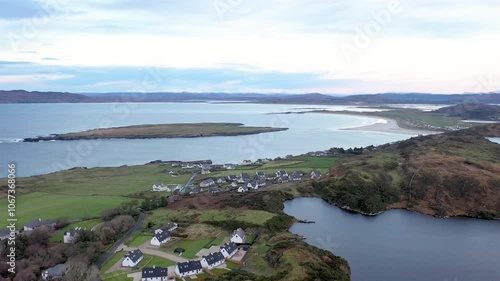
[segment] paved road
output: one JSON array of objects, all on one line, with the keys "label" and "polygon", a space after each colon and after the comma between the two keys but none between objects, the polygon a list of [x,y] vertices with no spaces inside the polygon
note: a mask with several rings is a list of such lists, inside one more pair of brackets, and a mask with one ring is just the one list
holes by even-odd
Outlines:
[{"label": "paved road", "polygon": [[192,180],[196,177],[197,173],[193,173],[193,174],[188,180],[184,186],[180,191],[181,195],[184,192],[185,188],[191,185],[192,184]]},{"label": "paved road", "polygon": [[129,251],[137,249],[140,249],[143,253],[160,257],[176,262],[185,262],[189,260],[179,255],[172,254],[159,250],[148,247],[140,246],[142,247],[125,247],[124,250]]},{"label": "paved road", "polygon": [[133,233],[140,228],[141,228],[142,224],[143,223],[145,218],[145,214],[141,213],[136,223],[120,240],[116,241],[112,248],[106,252],[96,264],[99,269],[101,269],[105,262],[115,253],[119,246],[125,242],[132,234]]}]

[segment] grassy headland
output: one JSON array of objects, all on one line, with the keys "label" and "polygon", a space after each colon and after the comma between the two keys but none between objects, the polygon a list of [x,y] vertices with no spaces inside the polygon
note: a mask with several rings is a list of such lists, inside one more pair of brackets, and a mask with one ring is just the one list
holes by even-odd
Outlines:
[{"label": "grassy headland", "polygon": [[44,137],[28,138],[24,139],[25,142],[31,142],[57,140],[71,140],[94,139],[110,139],[115,138],[136,139],[159,138],[189,138],[200,137],[223,136],[230,136],[256,134],[270,132],[274,132],[286,130],[288,128],[259,127],[245,126],[239,123],[178,123],[176,124],[153,124],[97,129],[80,132],[53,135]]}]

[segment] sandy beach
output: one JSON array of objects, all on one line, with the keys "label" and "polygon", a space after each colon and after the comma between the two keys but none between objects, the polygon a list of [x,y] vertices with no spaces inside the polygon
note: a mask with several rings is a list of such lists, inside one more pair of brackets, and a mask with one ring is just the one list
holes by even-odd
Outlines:
[{"label": "sandy beach", "polygon": [[437,134],[442,132],[425,130],[412,129],[408,129],[399,127],[396,121],[391,119],[384,118],[379,120],[383,122],[380,122],[365,126],[350,128],[340,129],[343,130],[350,130],[369,131],[373,131],[398,134],[418,135],[422,135]]}]

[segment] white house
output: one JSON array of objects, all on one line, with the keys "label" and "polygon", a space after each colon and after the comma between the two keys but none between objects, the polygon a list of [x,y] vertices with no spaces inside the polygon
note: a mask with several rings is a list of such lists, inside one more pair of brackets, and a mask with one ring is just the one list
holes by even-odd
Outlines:
[{"label": "white house", "polygon": [[220,247],[220,251],[224,257],[224,258],[228,259],[235,255],[238,249],[238,247],[235,243],[231,242],[230,243],[226,243],[222,246]]},{"label": "white house", "polygon": [[232,164],[225,164],[224,167],[228,170],[232,170],[236,169],[236,165]]},{"label": "white house", "polygon": [[155,228],[154,234],[158,234],[166,231],[169,232],[171,232],[177,229],[179,224],[172,222],[160,228],[156,229]]},{"label": "white house", "polygon": [[288,183],[289,181],[289,177],[287,176],[282,176],[278,178],[278,182],[281,183]]},{"label": "white house", "polygon": [[239,244],[244,243],[246,239],[245,232],[240,228],[239,228],[233,232],[230,239],[231,242]]},{"label": "white house", "polygon": [[244,186],[240,186],[238,189],[239,194],[240,193],[247,192],[248,191],[248,187]]},{"label": "white house", "polygon": [[251,165],[253,162],[250,160],[243,160],[242,165]]},{"label": "white house", "polygon": [[128,252],[129,253],[125,255],[122,261],[122,266],[125,267],[135,267],[143,260],[144,256],[142,252],[138,249],[135,250]]},{"label": "white house", "polygon": [[167,186],[162,183],[156,183],[158,184],[154,184],[152,188],[152,191],[166,191],[167,187]]},{"label": "white house", "polygon": [[248,182],[246,186],[250,189],[250,188],[252,189],[256,189],[254,190],[258,189],[259,186],[257,182],[255,181],[250,181],[252,182]]},{"label": "white house", "polygon": [[287,170],[281,170],[276,172],[276,177],[279,177],[277,178],[285,176],[287,177],[289,176],[287,172],[285,171]]},{"label": "white house", "polygon": [[64,232],[64,236],[63,239],[64,243],[73,243],[75,242],[78,235],[81,230],[81,228],[79,227],[77,227],[73,229],[70,229]]},{"label": "white house", "polygon": [[208,187],[213,185],[217,185],[216,184],[214,180],[210,178],[210,179],[205,180],[199,183],[201,184],[199,186],[203,188]]},{"label": "white house", "polygon": [[160,246],[163,244],[164,244],[171,240],[172,238],[169,232],[165,231],[162,232],[154,235],[150,242],[151,245]]},{"label": "white house", "polygon": [[190,261],[179,263],[178,262],[175,269],[175,273],[180,277],[184,277],[201,273],[202,271],[202,266],[200,261],[190,260]]},{"label": "white house", "polygon": [[154,267],[144,268],[142,270],[142,276],[141,280],[144,281],[167,281],[168,279],[168,270],[167,268],[152,266]]},{"label": "white house", "polygon": [[222,253],[220,252],[215,252],[205,256],[203,256],[201,260],[201,264],[203,268],[211,269],[220,265],[223,263],[225,263],[225,259]]},{"label": "white house", "polygon": [[316,171],[312,171],[310,175],[311,179],[318,179],[322,177],[320,176],[322,176],[320,171],[314,170]]}]

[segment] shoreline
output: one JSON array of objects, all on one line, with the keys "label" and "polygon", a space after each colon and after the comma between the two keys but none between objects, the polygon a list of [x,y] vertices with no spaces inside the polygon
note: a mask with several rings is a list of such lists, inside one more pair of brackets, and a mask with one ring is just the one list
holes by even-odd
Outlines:
[{"label": "shoreline", "polygon": [[[403,128],[398,125],[396,120],[387,118],[379,118],[379,120],[384,120],[386,123],[376,123],[369,125],[362,126],[349,128],[343,128],[338,130],[343,130],[366,131],[371,131],[389,133],[397,134],[414,135],[426,135],[443,133],[440,131],[434,131],[419,129],[415,129]],[[362,117],[367,117],[369,116],[363,115],[356,115]]]}]

